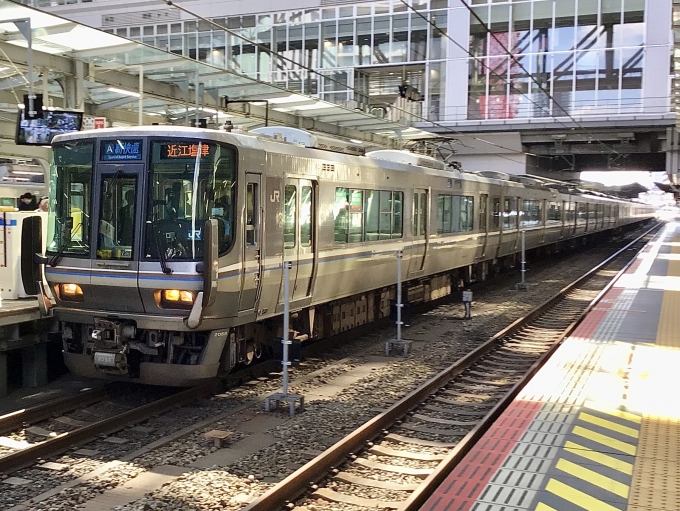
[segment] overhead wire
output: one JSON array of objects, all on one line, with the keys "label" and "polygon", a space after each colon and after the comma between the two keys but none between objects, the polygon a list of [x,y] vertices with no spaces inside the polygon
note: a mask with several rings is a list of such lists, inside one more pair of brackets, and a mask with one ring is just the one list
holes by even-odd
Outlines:
[{"label": "overhead wire", "polygon": [[[330,77],[314,69],[281,54],[273,49],[246,37],[230,29],[223,26],[208,18],[203,17],[184,7],[177,4],[172,0],[159,0],[169,6],[174,7],[195,18],[206,22],[213,26],[258,48],[270,55],[277,58],[288,62],[298,67],[323,78],[324,80],[333,82],[341,85],[347,89],[361,95],[361,93],[344,82]],[[416,117],[420,120],[441,128],[445,130],[445,134],[453,134],[466,137],[513,153],[545,158],[552,158],[551,156],[541,155],[508,147],[502,145],[462,131],[456,130],[452,128],[430,120],[422,116],[404,110],[386,102],[380,103],[385,106]],[[517,161],[507,157],[502,154],[495,154],[499,157],[517,163]]]}]

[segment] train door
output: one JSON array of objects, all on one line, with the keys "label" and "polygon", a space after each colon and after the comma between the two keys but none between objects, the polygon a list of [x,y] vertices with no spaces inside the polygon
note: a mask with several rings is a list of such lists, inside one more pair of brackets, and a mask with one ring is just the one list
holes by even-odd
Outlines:
[{"label": "train door", "polygon": [[242,231],[242,246],[241,291],[239,305],[239,311],[248,311],[254,309],[257,303],[261,287],[262,258],[261,235],[261,178],[261,174],[245,173],[245,206],[241,213]]},{"label": "train door", "polygon": [[488,226],[487,213],[488,207],[488,195],[484,194],[481,194],[479,204],[479,226],[478,226],[480,235],[479,244],[481,247],[481,257],[485,257],[486,253],[486,249],[488,240]]},{"label": "train door", "polygon": [[[92,295],[101,309],[126,312],[145,312],[139,291],[138,284],[140,234],[142,225],[140,212],[143,201],[143,165],[127,164],[100,164],[95,174],[95,188],[98,192],[97,206],[93,208],[95,231],[94,271],[91,278]],[[77,228],[82,219],[74,219],[73,238],[84,233]]]},{"label": "train door", "polygon": [[420,272],[423,268],[427,249],[427,229],[428,217],[427,213],[429,209],[428,190],[424,189],[415,189],[413,197],[412,220],[412,239],[411,256],[409,260],[409,265],[408,274]]},{"label": "train door", "polygon": [[304,179],[290,179],[286,179],[284,191],[284,259],[292,263],[292,267],[289,276],[289,297],[292,301],[309,297],[312,289],[312,284],[316,269],[315,224],[316,213],[315,186],[314,182]]}]

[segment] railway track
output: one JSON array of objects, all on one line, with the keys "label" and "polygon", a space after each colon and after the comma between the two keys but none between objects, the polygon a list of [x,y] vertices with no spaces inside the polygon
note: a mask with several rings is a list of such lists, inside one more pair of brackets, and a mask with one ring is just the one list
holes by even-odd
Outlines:
[{"label": "railway track", "polygon": [[30,465],[42,458],[50,457],[78,444],[83,443],[100,435],[107,435],[156,415],[176,406],[188,403],[205,395],[215,389],[214,384],[186,389],[154,389],[150,392],[138,393],[128,390],[127,394],[115,395],[116,389],[122,388],[113,384],[24,410],[11,413],[0,418],[0,429],[6,436],[0,437],[0,472],[10,473]]},{"label": "railway track", "polygon": [[184,389],[162,388],[116,383],[111,383],[97,388],[84,391],[26,409],[19,410],[0,416],[0,454],[0,473],[10,473],[29,466],[38,460],[48,458],[77,445],[85,443],[97,437],[111,434],[169,410],[239,385],[244,381],[271,373],[276,364],[272,362],[265,362],[236,372],[223,381],[213,380],[202,385]]},{"label": "railway track", "polygon": [[417,509],[502,412],[560,344],[573,330],[602,294],[634,259],[659,226],[655,226],[562,290],[550,299],[423,384],[418,388],[286,478],[246,507],[243,511],[272,511],[321,500],[367,508],[394,509],[409,511]]}]

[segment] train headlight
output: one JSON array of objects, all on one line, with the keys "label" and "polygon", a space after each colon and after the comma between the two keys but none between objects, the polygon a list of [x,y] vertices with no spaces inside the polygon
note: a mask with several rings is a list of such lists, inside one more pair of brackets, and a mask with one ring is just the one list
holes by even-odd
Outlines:
[{"label": "train headlight", "polygon": [[159,290],[160,298],[160,306],[166,308],[192,308],[195,297],[195,293],[192,291],[172,289]]},{"label": "train headlight", "polygon": [[67,301],[73,301],[82,302],[84,298],[82,289],[79,285],[75,284],[69,284],[63,283],[58,285],[59,295],[62,300]]}]

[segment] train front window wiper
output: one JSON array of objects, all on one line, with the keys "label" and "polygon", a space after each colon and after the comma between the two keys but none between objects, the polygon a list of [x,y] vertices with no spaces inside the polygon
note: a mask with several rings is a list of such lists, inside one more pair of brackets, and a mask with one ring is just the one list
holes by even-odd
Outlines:
[{"label": "train front window wiper", "polygon": [[159,232],[154,226],[155,222],[147,221],[147,225],[149,229],[151,229],[154,240],[155,245],[158,253],[161,267],[164,274],[172,274],[172,269],[167,266],[167,261],[165,251],[161,249],[161,246]]}]

